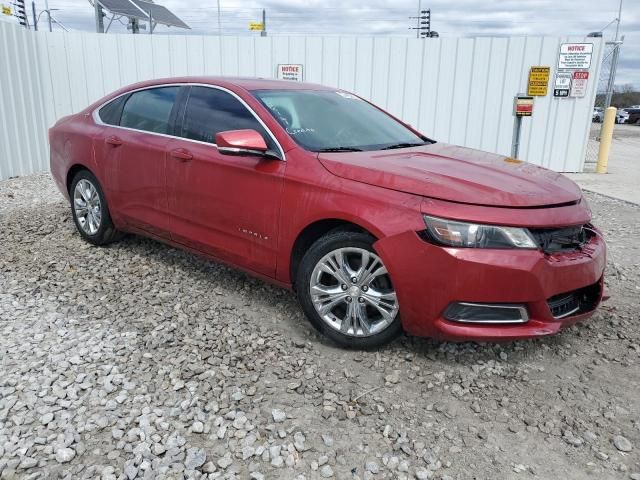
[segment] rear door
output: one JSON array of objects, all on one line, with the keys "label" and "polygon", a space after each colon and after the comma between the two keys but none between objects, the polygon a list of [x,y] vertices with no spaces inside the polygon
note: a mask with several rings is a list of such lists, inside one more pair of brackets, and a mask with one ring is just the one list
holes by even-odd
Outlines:
[{"label": "rear door", "polygon": [[108,180],[112,194],[113,207],[128,225],[158,236],[169,237],[168,207],[166,191],[165,151],[172,132],[176,101],[182,86],[164,86],[144,89],[129,94],[122,108],[118,127],[106,128],[103,136],[102,155]]},{"label": "rear door", "polygon": [[282,153],[280,148],[261,122],[240,98],[225,89],[203,86],[192,86],[186,100],[184,109],[178,116],[181,120],[175,133],[185,138],[171,140],[167,145],[167,187],[172,237],[176,241],[234,264],[268,276],[275,276],[278,220],[286,161],[255,155],[238,156],[221,154],[215,144],[215,135],[224,130],[253,129],[261,133],[270,149]]}]

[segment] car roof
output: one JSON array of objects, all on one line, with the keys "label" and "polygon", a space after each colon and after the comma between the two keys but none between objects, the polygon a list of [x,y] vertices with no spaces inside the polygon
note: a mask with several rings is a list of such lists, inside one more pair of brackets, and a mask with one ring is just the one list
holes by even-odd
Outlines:
[{"label": "car roof", "polygon": [[334,88],[313,83],[292,81],[288,80],[278,80],[262,78],[244,77],[210,76],[187,76],[179,77],[163,78],[141,82],[126,87],[128,90],[161,84],[184,83],[197,83],[208,84],[225,87],[236,86],[250,91],[256,90],[335,90]]},{"label": "car roof", "polygon": [[265,90],[314,90],[335,91],[335,88],[312,83],[286,80],[279,80],[260,78],[247,77],[215,76],[184,76],[180,77],[168,77],[142,81],[137,83],[125,86],[96,101],[80,113],[85,114],[121,95],[136,90],[155,86],[190,83],[217,86],[232,90],[242,89],[246,91]]}]

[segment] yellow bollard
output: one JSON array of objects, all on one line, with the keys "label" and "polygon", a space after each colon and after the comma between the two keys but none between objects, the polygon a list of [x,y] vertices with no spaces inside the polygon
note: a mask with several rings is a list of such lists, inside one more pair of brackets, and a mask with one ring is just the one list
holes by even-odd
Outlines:
[{"label": "yellow bollard", "polygon": [[605,111],[605,113],[601,130],[600,142],[597,162],[596,173],[607,173],[608,162],[613,132],[617,110],[615,107],[608,107]]}]

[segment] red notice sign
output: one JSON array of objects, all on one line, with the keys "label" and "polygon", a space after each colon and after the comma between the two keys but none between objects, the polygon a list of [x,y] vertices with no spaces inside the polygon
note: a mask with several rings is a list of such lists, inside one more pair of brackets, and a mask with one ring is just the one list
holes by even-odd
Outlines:
[{"label": "red notice sign", "polygon": [[520,117],[527,116],[531,116],[533,111],[533,97],[529,96],[517,96],[515,100],[514,110],[514,114]]},{"label": "red notice sign", "polygon": [[301,64],[277,64],[277,79],[286,80],[299,81],[303,81],[303,69],[305,67]]},{"label": "red notice sign", "polygon": [[574,71],[571,86],[570,97],[584,97],[586,94],[589,75],[589,71]]}]

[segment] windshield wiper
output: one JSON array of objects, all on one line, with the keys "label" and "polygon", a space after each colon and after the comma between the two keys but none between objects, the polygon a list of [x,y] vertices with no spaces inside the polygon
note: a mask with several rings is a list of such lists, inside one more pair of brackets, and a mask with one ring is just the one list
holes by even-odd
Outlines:
[{"label": "windshield wiper", "polygon": [[420,146],[428,144],[426,143],[428,142],[424,142],[420,143],[400,143],[394,144],[381,148],[381,150],[397,149],[402,148],[406,148]]},{"label": "windshield wiper", "polygon": [[318,150],[318,152],[356,152],[363,151],[362,149],[355,147],[348,147],[344,146],[346,147],[331,147]]}]

